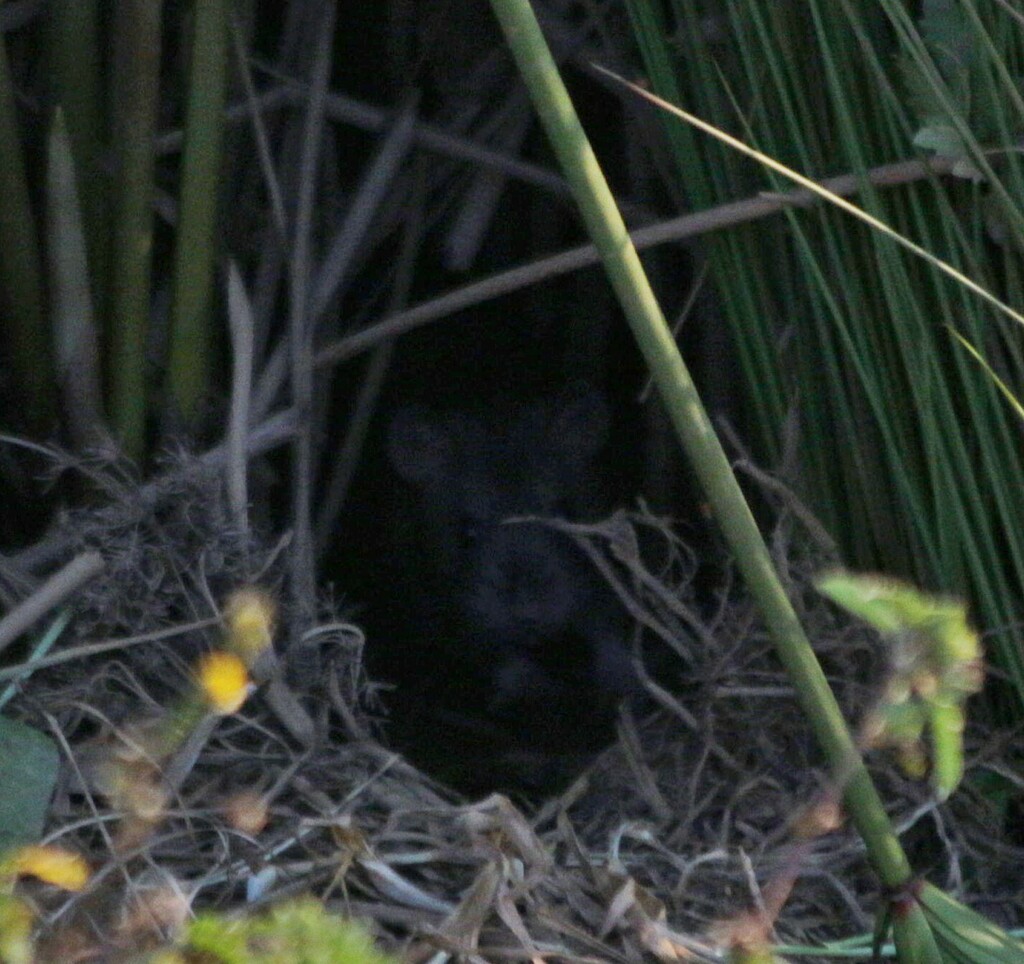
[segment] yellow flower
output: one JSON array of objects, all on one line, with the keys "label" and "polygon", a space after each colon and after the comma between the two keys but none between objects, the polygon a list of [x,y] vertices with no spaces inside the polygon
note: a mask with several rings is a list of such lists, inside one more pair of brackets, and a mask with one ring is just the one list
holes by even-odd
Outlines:
[{"label": "yellow flower", "polygon": [[213,711],[222,714],[230,714],[239,711],[250,691],[251,685],[245,665],[239,656],[225,651],[215,651],[204,656],[200,662],[198,676],[200,686]]},{"label": "yellow flower", "polygon": [[22,847],[12,855],[9,866],[17,875],[32,875],[43,881],[71,891],[80,891],[85,885],[89,876],[88,866],[80,856],[58,847],[47,845],[27,845]]},{"label": "yellow flower", "polygon": [[254,588],[236,590],[229,598],[224,608],[226,631],[225,648],[242,658],[247,665],[252,665],[259,655],[271,645],[275,620],[275,603],[267,593]]}]

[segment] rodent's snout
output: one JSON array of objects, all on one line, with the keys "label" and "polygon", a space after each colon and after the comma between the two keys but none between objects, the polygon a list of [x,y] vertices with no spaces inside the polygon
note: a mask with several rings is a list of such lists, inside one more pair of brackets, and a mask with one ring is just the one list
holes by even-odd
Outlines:
[{"label": "rodent's snout", "polygon": [[528,637],[557,636],[571,624],[580,604],[579,594],[585,573],[579,572],[580,562],[558,540],[568,542],[567,537],[547,529],[539,523],[508,523],[493,526],[488,538],[480,540],[476,548],[474,563],[469,567],[467,591],[469,606],[480,629],[499,634],[504,642],[515,643]]}]

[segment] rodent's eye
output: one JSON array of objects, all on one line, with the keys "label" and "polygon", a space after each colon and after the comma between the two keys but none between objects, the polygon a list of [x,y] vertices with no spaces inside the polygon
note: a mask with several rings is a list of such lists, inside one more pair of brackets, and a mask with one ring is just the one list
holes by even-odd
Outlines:
[{"label": "rodent's eye", "polygon": [[542,514],[548,517],[563,518],[571,518],[573,515],[573,506],[572,501],[569,497],[552,493],[550,496],[542,501],[540,508]]},{"label": "rodent's eye", "polygon": [[560,501],[558,493],[554,486],[546,483],[539,483],[534,490],[534,494],[539,510],[547,514],[557,514],[559,510],[559,503]]},{"label": "rodent's eye", "polygon": [[479,527],[495,517],[494,498],[490,493],[470,490],[462,494],[460,509],[460,514],[466,527]]},{"label": "rodent's eye", "polygon": [[480,529],[479,525],[467,520],[461,528],[459,534],[463,549],[470,549],[477,543],[480,533]]},{"label": "rodent's eye", "polygon": [[566,491],[566,487],[554,479],[547,479],[538,483],[533,492],[538,510],[546,515],[562,517],[571,516],[573,508],[573,500],[572,493]]}]

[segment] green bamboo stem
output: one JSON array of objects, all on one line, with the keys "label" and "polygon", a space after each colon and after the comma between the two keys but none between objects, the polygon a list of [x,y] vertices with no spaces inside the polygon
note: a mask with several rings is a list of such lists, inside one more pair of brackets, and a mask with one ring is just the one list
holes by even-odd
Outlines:
[{"label": "green bamboo stem", "polygon": [[49,429],[54,412],[54,383],[51,352],[46,323],[40,255],[26,179],[18,126],[14,89],[3,37],[0,33],[0,303],[4,304],[10,365],[21,418],[13,427],[38,434]]},{"label": "green bamboo stem", "polygon": [[228,52],[227,47],[227,0],[205,0],[194,5],[194,26],[183,158],[171,318],[171,339],[169,369],[171,396],[178,411],[188,423],[193,420],[209,388],[213,346],[210,310],[217,254],[216,224],[221,166]]},{"label": "green bamboo stem", "polygon": [[112,256],[112,282],[109,369],[111,405],[110,410],[117,434],[126,454],[138,460],[144,455],[146,404],[145,350],[149,313],[153,218],[152,213],[154,156],[153,141],[155,133],[159,85],[161,3],[157,0],[117,0],[114,26],[115,42],[113,142],[117,155],[114,245]]},{"label": "green bamboo stem", "polygon": [[779,655],[796,687],[801,704],[828,760],[851,817],[864,840],[873,866],[885,885],[896,889],[908,881],[912,872],[818,662],[776,574],[768,552],[651,289],[616,205],[555,66],[528,0],[490,0],[580,208],[588,230],[603,259],[609,277],[689,459],[693,465],[747,585],[765,621]]}]

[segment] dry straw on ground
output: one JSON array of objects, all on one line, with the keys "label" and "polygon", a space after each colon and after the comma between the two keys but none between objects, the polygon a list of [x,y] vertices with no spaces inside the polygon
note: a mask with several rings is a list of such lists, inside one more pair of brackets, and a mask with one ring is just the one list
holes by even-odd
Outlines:
[{"label": "dry straw on ground", "polygon": [[[360,630],[321,604],[322,621],[307,641],[320,648],[324,670],[312,691],[295,694],[311,714],[316,740],[303,748],[259,693],[241,711],[187,741],[163,774],[168,802],[132,837],[103,792],[102,761],[125,751],[188,681],[192,658],[218,640],[218,607],[229,590],[254,578],[273,588],[282,567],[279,550],[232,534],[217,473],[181,458],[145,489],[102,470],[108,501],[67,520],[60,553],[91,547],[107,560],[104,574],[70,600],[76,612],[62,655],[99,638],[154,638],[36,671],[23,686],[10,711],[52,734],[64,763],[47,839],[86,854],[95,870],[90,886],[69,898],[40,890],[38,898],[52,959],[118,960],[175,926],[190,907],[239,908],[306,891],[372,924],[379,938],[411,960],[439,960],[437,953],[489,961],[549,958],[570,960],[717,959],[713,936],[746,911],[764,909],[778,886],[796,880],[774,929],[779,941],[816,941],[869,930],[879,896],[858,839],[845,827],[800,841],[807,805],[824,789],[820,760],[758,621],[737,591],[709,613],[694,603],[689,555],[658,521],[642,513],[619,514],[600,526],[574,527],[634,615],[651,699],[622,713],[617,741],[557,797],[529,804],[497,795],[471,803],[440,787],[386,748],[379,694],[362,673]],[[913,861],[942,887],[984,897],[981,909],[1006,923],[1019,923],[1021,842],[1006,839],[1006,819],[978,789],[986,773],[1010,774],[1009,741],[972,728],[966,786],[942,808],[879,759],[875,772]],[[884,664],[876,639],[832,613],[807,587],[816,561],[784,527],[775,540],[777,558],[848,716],[855,720],[869,702]]]}]

